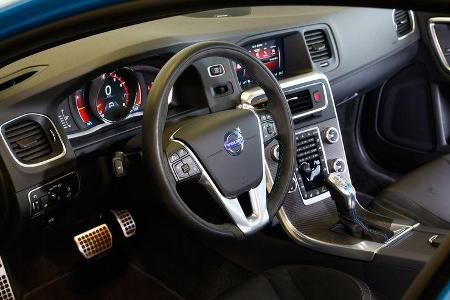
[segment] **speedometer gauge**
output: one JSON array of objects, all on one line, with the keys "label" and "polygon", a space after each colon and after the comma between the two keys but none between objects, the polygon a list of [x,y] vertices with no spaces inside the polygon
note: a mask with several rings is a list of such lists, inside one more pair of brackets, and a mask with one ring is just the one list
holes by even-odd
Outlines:
[{"label": "speedometer gauge", "polygon": [[104,74],[100,77],[93,81],[90,93],[90,103],[92,111],[100,118],[106,122],[112,122],[119,121],[127,117],[133,109],[136,98],[140,99],[140,95],[136,95],[140,92],[138,82],[133,71],[127,68],[123,68],[113,72]]}]

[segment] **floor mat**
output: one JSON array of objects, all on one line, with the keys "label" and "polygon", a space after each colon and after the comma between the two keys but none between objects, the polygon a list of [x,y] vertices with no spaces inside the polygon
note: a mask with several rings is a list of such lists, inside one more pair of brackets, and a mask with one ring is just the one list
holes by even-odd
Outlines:
[{"label": "floor mat", "polygon": [[103,261],[94,263],[87,264],[75,271],[66,274],[54,280],[39,287],[24,295],[23,299],[28,300],[36,300],[63,299],[67,300],[84,299],[101,300],[106,299],[110,300],[119,299],[165,299],[169,300],[176,299],[183,299],[156,279],[142,272],[136,266],[126,263],[118,263],[108,259]]}]

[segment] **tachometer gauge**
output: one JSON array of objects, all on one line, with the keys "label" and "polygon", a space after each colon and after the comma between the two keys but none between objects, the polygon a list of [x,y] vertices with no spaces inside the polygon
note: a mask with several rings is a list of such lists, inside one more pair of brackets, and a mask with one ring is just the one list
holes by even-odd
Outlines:
[{"label": "tachometer gauge", "polygon": [[106,122],[114,122],[119,121],[127,117],[133,109],[135,105],[135,101],[138,97],[140,103],[140,89],[134,72],[131,69],[123,68],[113,72],[104,74],[93,81],[90,91],[90,103],[92,111],[101,119]]}]

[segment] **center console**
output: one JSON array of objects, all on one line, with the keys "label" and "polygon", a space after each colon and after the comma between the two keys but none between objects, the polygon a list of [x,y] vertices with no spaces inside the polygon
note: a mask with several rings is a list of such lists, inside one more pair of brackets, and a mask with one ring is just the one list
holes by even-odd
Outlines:
[{"label": "center console", "polygon": [[[347,165],[347,160],[331,88],[325,75],[318,72],[311,72],[303,75],[280,79],[280,83],[285,93],[290,106],[295,124],[296,156],[296,165],[291,188],[279,213],[278,218],[282,226],[290,237],[300,244],[314,250],[344,257],[365,261],[382,260],[401,265],[413,261],[420,265],[425,263],[435,250],[427,240],[440,230],[424,230],[418,223],[405,220],[390,219],[388,230],[393,234],[383,242],[378,242],[368,239],[355,237],[342,230],[336,230],[335,226],[340,223],[340,217],[325,180],[329,173],[338,173],[351,184],[351,177]],[[247,89],[242,95],[241,99],[245,104],[260,105],[267,101],[263,92],[259,87]],[[270,153],[277,143],[273,141],[266,151],[266,156],[269,178],[276,178],[278,165],[276,157]],[[414,251],[404,247],[405,243],[417,245]],[[365,210],[358,202],[358,209],[365,214],[373,214]]]}]

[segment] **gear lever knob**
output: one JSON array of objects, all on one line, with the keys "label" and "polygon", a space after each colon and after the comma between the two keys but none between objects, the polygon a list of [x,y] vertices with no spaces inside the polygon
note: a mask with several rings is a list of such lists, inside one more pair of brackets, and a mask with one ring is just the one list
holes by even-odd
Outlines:
[{"label": "gear lever knob", "polygon": [[330,193],[332,198],[335,202],[338,210],[340,214],[344,216],[348,216],[356,207],[356,202],[357,202],[355,189],[351,183],[338,173],[330,173],[326,178],[326,182]]}]

